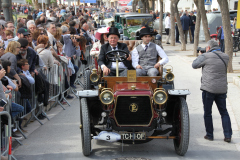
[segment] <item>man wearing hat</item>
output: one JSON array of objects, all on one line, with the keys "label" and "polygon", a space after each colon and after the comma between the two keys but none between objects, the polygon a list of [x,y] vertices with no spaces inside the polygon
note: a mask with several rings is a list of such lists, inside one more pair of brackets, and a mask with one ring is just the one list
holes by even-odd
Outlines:
[{"label": "man wearing hat", "polygon": [[[161,65],[165,65],[169,60],[166,54],[161,47],[152,42],[150,42],[152,39],[152,35],[157,34],[152,32],[151,32],[149,27],[143,27],[140,31],[140,37],[142,40],[142,44],[138,45],[132,52],[132,65],[136,70],[137,77],[138,76],[157,76],[159,73],[158,69]],[[160,61],[156,61],[158,60],[157,58],[159,55],[162,59]]]},{"label": "man wearing hat", "polygon": [[17,36],[14,38],[14,41],[18,41],[18,39],[23,38],[27,38],[30,34],[26,28],[19,28],[17,32]]},{"label": "man wearing hat", "polygon": [[[112,26],[109,30],[109,33],[107,34],[108,40],[109,43],[107,43],[101,46],[100,54],[99,55],[98,64],[101,68],[105,76],[116,76],[116,62],[112,62],[108,60],[106,54],[108,51],[115,50],[123,50],[127,52],[129,52],[129,51],[126,44],[124,43],[119,43],[118,41],[120,37],[120,35],[117,28],[113,27]],[[118,73],[121,73],[118,75],[123,76],[127,76],[127,71],[128,69],[132,69],[132,65],[130,61],[131,59],[131,57],[130,54],[126,61],[122,62],[118,62],[119,69],[124,69]]]}]

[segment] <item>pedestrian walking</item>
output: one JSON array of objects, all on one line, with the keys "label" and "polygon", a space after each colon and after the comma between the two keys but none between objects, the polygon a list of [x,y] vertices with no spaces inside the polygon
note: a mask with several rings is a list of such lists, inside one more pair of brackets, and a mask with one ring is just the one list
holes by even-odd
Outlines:
[{"label": "pedestrian walking", "polygon": [[170,44],[169,41],[171,34],[170,36],[171,32],[170,33],[171,26],[170,13],[167,13],[167,15],[165,19],[165,30],[167,35],[166,44]]},{"label": "pedestrian walking", "polygon": [[187,44],[187,40],[188,34],[190,23],[190,18],[188,17],[186,12],[184,12],[182,17],[180,18],[183,30],[184,34],[185,43]]},{"label": "pedestrian walking", "polygon": [[227,67],[229,59],[229,56],[220,50],[218,43],[214,40],[210,40],[207,42],[206,53],[203,54],[199,52],[200,55],[193,61],[192,65],[193,69],[202,68],[201,88],[202,92],[202,97],[204,112],[204,119],[206,132],[205,139],[212,141],[214,140],[213,130],[212,113],[212,108],[213,102],[215,102],[221,116],[224,136],[224,142],[231,142],[232,131],[230,118],[226,107],[227,87]]},{"label": "pedestrian walking", "polygon": [[[179,40],[179,33],[176,17],[175,19],[175,23],[176,37],[176,43],[181,43]],[[179,12],[179,16],[181,17],[182,16],[182,12]]]},{"label": "pedestrian walking", "polygon": [[191,43],[194,43],[194,35],[196,20],[196,16],[195,16],[193,11],[191,12],[190,13],[190,27],[192,39]]}]

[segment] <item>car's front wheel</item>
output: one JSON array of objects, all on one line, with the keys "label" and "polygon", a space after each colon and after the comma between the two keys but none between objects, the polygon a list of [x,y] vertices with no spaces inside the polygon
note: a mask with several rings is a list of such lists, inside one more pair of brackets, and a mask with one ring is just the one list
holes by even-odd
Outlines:
[{"label": "car's front wheel", "polygon": [[91,149],[91,137],[90,122],[89,109],[88,111],[87,99],[85,98],[81,98],[80,101],[80,115],[81,129],[81,133],[82,149],[83,155],[88,156],[90,155]]},{"label": "car's front wheel", "polygon": [[173,140],[176,153],[181,156],[185,155],[186,151],[187,153],[189,142],[189,132],[190,128],[189,117],[188,107],[186,101],[183,97],[179,97],[178,103],[176,104],[174,112],[174,122],[173,120],[174,133],[177,137],[177,138]]}]

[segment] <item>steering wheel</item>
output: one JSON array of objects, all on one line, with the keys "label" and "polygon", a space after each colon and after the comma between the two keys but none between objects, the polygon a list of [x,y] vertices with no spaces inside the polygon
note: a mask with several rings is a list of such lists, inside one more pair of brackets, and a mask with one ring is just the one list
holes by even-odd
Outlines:
[{"label": "steering wheel", "polygon": [[122,62],[126,60],[127,60],[128,56],[129,58],[129,53],[123,50],[110,50],[112,51],[108,51],[106,54],[107,58],[112,62],[116,62],[117,59],[119,61],[117,62]]}]

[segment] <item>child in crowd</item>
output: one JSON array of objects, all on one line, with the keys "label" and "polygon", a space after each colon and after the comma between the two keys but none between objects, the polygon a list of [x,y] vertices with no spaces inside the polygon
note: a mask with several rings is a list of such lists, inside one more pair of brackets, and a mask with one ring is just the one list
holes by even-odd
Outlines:
[{"label": "child in crowd", "polygon": [[35,82],[34,78],[32,77],[29,71],[29,67],[28,60],[26,59],[20,59],[17,63],[17,65],[21,70],[22,73],[21,74],[25,76],[26,76],[26,77],[28,80],[30,84],[34,84]]}]

